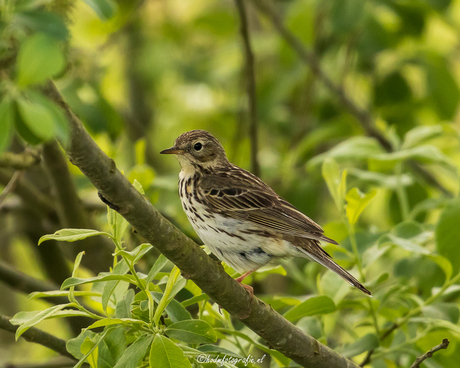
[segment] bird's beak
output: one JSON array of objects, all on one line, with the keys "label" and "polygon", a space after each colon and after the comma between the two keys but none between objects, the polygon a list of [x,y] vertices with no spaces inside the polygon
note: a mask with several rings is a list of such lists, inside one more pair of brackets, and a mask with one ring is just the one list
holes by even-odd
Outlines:
[{"label": "bird's beak", "polygon": [[184,151],[176,147],[172,147],[168,149],[166,149],[161,151],[160,154],[183,154]]}]

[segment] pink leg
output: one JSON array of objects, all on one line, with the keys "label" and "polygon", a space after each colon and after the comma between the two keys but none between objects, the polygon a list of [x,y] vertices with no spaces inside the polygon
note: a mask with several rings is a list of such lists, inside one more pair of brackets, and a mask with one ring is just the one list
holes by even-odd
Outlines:
[{"label": "pink leg", "polygon": [[242,275],[234,280],[238,281],[237,282],[241,283],[244,279],[245,278],[254,272],[255,271],[248,271],[246,272]]}]

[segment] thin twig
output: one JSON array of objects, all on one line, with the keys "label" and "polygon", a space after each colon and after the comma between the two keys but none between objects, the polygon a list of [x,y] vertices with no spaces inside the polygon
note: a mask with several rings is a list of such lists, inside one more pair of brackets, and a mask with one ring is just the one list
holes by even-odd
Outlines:
[{"label": "thin twig", "polygon": [[258,134],[257,113],[255,65],[254,55],[251,46],[249,31],[247,14],[244,2],[246,0],[235,0],[236,6],[237,7],[240,19],[240,30],[243,41],[245,53],[245,65],[247,80],[247,91],[249,106],[249,114],[250,118],[249,133],[251,144],[251,165],[252,171],[255,175],[260,176],[260,166],[257,158],[258,150]]},{"label": "thin twig", "polygon": [[433,356],[434,353],[438,351],[443,349],[447,349],[447,348],[449,344],[450,343],[448,339],[443,339],[442,343],[439,344],[428,351],[424,354],[418,357],[415,361],[411,366],[411,368],[418,368],[423,361]]},{"label": "thin twig", "polygon": [[[32,327],[21,335],[26,341],[37,343],[57,352],[62,355],[70,358],[75,361],[75,359],[66,349],[66,341],[54,336],[39,329],[34,327]],[[0,329],[15,333],[19,326],[15,326],[10,322],[8,317],[0,315]]]},{"label": "thin twig", "polygon": [[6,152],[0,155],[0,167],[6,167],[11,168],[17,170],[24,170],[29,168],[37,164],[41,161],[40,153],[34,149],[27,148],[21,153]]},{"label": "thin twig", "polygon": [[[386,151],[392,151],[392,144],[379,130],[375,128],[375,123],[371,113],[357,105],[346,93],[343,87],[335,83],[324,71],[321,67],[319,59],[314,52],[307,50],[299,39],[285,27],[279,14],[267,0],[252,0],[256,7],[267,16],[280,34],[290,46],[298,55],[303,62],[308,65],[320,81],[337,97],[339,101],[360,123],[368,135],[376,139]],[[414,161],[409,161],[409,166],[429,184],[436,188],[446,195],[452,196],[452,194],[428,171]]]},{"label": "thin twig", "polygon": [[0,209],[2,204],[2,203],[10,193],[14,191],[24,173],[24,171],[16,171],[13,175],[11,179],[6,186],[0,195]]}]

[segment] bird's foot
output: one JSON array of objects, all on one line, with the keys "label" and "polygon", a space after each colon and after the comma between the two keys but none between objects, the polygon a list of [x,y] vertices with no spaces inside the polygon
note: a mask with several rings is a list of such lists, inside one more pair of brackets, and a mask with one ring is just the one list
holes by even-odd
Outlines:
[{"label": "bird's foot", "polygon": [[240,318],[238,319],[243,319],[247,318],[250,314],[252,310],[252,305],[254,296],[254,292],[252,287],[250,285],[242,284],[240,280],[239,282],[237,278],[236,280],[240,283],[241,286],[245,288],[250,295],[249,307],[247,312],[243,315],[238,317]]}]

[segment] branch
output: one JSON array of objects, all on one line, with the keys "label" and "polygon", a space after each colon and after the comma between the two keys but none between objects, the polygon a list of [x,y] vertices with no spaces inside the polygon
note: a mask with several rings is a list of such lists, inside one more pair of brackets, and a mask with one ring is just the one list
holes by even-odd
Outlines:
[{"label": "branch", "polygon": [[[252,0],[255,6],[268,17],[277,30],[285,40],[298,55],[302,61],[310,67],[313,72],[338,99],[341,104],[360,122],[367,135],[376,139],[386,151],[392,151],[392,147],[391,143],[379,130],[375,128],[375,122],[370,112],[359,107],[345,92],[342,86],[333,82],[320,66],[320,62],[315,53],[306,49],[300,40],[285,27],[279,14],[267,0]],[[453,196],[432,174],[417,163],[413,161],[409,161],[409,166],[429,184],[435,187],[446,195]]]},{"label": "branch", "polygon": [[6,152],[0,155],[0,167],[6,167],[11,168],[17,170],[24,170],[29,168],[39,163],[40,161],[40,155],[38,151],[30,149],[26,149],[24,152],[17,154],[19,153]]},{"label": "branch", "polygon": [[418,357],[415,361],[411,366],[411,368],[416,368],[420,367],[420,364],[425,360],[432,357],[434,353],[438,351],[443,349],[447,349],[447,348],[449,344],[450,343],[448,339],[443,339],[442,343],[434,347],[428,351],[424,354]]},{"label": "branch", "polygon": [[[55,193],[57,213],[61,227],[66,228],[78,228],[83,229],[88,228],[92,229],[95,228],[84,209],[69,171],[65,157],[56,141],[51,141],[43,145],[43,151],[44,161]],[[106,238],[89,238],[73,243],[74,256],[83,250],[86,254],[83,264],[96,274],[110,267],[112,263],[111,252],[113,248],[110,243]]]},{"label": "branch", "polygon": [[22,171],[16,171],[13,175],[11,179],[5,187],[3,191],[1,192],[0,197],[0,208],[2,207],[2,203],[7,197],[10,193],[14,191],[18,184],[24,172]]},{"label": "branch", "polygon": [[182,233],[162,216],[145,197],[141,195],[117,169],[114,161],[102,152],[62,98],[55,86],[50,81],[45,90],[47,95],[65,110],[70,128],[70,143],[66,150],[72,163],[77,166],[92,182],[101,194],[133,227],[142,236],[153,245],[179,268],[184,277],[193,281],[217,303],[234,316],[240,318],[243,323],[265,340],[267,344],[304,367],[345,368],[358,368],[355,364],[303,332],[272,309],[269,305],[254,297],[251,308],[249,293],[227,274],[221,264],[214,261],[194,242]]},{"label": "branch", "polygon": [[[37,343],[46,347],[62,355],[70,358],[75,361],[76,360],[66,349],[66,341],[56,337],[52,335],[34,327],[32,327],[20,336],[27,341]],[[12,325],[9,320],[6,316],[0,315],[0,329],[15,333],[19,326]]]},{"label": "branch", "polygon": [[247,14],[244,2],[246,0],[235,0],[240,19],[240,29],[245,51],[245,56],[247,83],[246,81],[249,106],[250,124],[249,133],[251,144],[251,165],[252,171],[255,175],[260,176],[260,166],[257,158],[258,150],[258,136],[256,92],[255,63],[250,41]]}]

